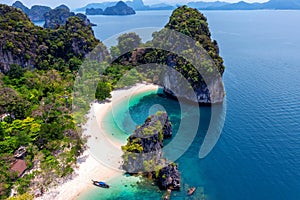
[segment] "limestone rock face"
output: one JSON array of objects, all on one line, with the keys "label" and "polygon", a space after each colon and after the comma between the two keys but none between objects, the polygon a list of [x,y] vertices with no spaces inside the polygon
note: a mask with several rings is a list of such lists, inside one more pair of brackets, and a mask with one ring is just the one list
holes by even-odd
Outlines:
[{"label": "limestone rock face", "polygon": [[150,167],[144,166],[146,161],[152,160],[152,164],[160,162],[162,154],[163,141],[164,139],[172,136],[172,130],[171,123],[169,122],[167,113],[163,112],[160,112],[155,115],[153,115],[147,118],[142,126],[137,127],[133,134],[129,137],[127,145],[122,147],[124,154],[124,162],[123,169],[128,172],[133,173],[148,171],[152,171],[149,169],[145,169]]},{"label": "limestone rock face", "polygon": [[131,174],[137,174],[142,173],[148,177],[154,177],[157,181],[159,186],[163,189],[167,189],[178,190],[180,187],[180,176],[179,172],[175,163],[170,164],[170,162],[163,158],[162,152],[163,144],[163,140],[172,136],[172,126],[168,118],[167,113],[163,112],[159,112],[147,118],[142,126],[137,127],[133,134],[128,138],[128,143],[122,147],[123,153],[124,151],[123,160],[124,162],[122,166],[125,171]]},{"label": "limestone rock face", "polygon": [[175,98],[179,99],[183,99],[192,102],[197,102],[201,104],[211,104],[222,103],[225,95],[223,83],[222,78],[219,76],[215,76],[214,79],[210,80],[208,84],[206,82],[202,82],[202,84],[193,86],[193,89],[189,83],[181,84],[182,82],[182,77],[178,75],[178,72],[174,70],[168,70],[168,72],[164,74],[163,78],[163,82],[164,92],[168,95]]},{"label": "limestone rock face", "polygon": [[179,190],[180,188],[180,174],[176,164],[172,163],[165,167],[160,170],[159,174],[159,178],[158,178],[160,186],[163,189]]}]

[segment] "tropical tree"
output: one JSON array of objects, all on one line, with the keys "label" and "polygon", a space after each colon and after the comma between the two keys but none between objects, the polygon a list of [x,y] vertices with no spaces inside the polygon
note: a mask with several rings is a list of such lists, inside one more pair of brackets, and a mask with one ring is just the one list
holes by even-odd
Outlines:
[{"label": "tropical tree", "polygon": [[99,101],[101,101],[111,97],[111,96],[110,92],[112,91],[112,87],[110,83],[104,81],[100,81],[97,86],[96,92],[95,94],[95,98]]}]

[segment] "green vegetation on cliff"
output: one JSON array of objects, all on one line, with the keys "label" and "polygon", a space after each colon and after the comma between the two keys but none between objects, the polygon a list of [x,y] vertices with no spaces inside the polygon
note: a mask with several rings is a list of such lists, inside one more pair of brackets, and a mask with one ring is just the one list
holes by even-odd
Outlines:
[{"label": "green vegetation on cliff", "polygon": [[5,72],[8,71],[11,64],[17,64],[23,67],[32,67],[43,70],[54,69],[63,72],[70,70],[77,70],[80,65],[80,61],[86,54],[92,50],[99,44],[99,40],[95,39],[93,32],[90,26],[87,26],[82,20],[77,17],[72,17],[68,18],[66,24],[54,30],[42,28],[34,25],[24,13],[17,9],[4,5],[0,5],[0,70]]},{"label": "green vegetation on cliff", "polygon": [[211,40],[211,33],[210,33],[206,17],[196,9],[193,9],[186,6],[175,9],[171,16],[169,21],[165,27],[166,28],[177,31],[192,38],[200,43],[203,47],[213,59],[220,73],[223,74],[225,68],[223,64],[223,59],[219,55],[219,48],[216,40]]},{"label": "green vegetation on cliff", "polygon": [[144,176],[155,180],[159,186],[163,189],[167,189],[176,190],[180,189],[180,175],[176,164],[168,161],[165,158],[164,160],[162,151],[164,139],[168,138],[172,136],[172,126],[168,118],[168,114],[165,112],[159,112],[154,115],[149,116],[142,125],[137,127],[132,135],[127,139],[127,144],[121,147],[124,153],[122,157],[124,162],[122,166],[124,170],[128,173],[133,174],[143,174]]},{"label": "green vegetation on cliff", "polygon": [[[198,10],[183,6],[174,10],[165,28],[157,32],[153,33],[153,39],[145,44],[138,45],[133,42],[138,39],[134,34],[123,37],[122,43],[119,36],[119,44],[111,49],[112,54],[114,59],[113,64],[116,66],[126,66],[130,69],[135,66],[144,66],[139,68],[138,72],[150,80],[163,86],[166,93],[172,95],[176,93],[177,97],[208,104],[222,102],[224,97],[224,89],[221,78],[224,72],[223,60],[219,54],[219,48],[217,42],[211,39],[211,34],[208,27],[207,20]],[[152,65],[154,63],[169,67],[164,71],[163,68]],[[123,52],[119,46],[126,46]],[[178,71],[181,76],[176,75],[174,71]],[[193,100],[191,93],[196,94]],[[114,55],[120,55],[118,58]],[[176,83],[175,87],[172,83]]]}]

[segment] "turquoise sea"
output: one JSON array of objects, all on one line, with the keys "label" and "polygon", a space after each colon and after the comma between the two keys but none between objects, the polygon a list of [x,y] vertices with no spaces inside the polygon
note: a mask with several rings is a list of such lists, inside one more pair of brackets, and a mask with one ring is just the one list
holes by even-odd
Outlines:
[{"label": "turquoise sea", "polygon": [[[300,194],[300,29],[300,11],[205,11],[213,37],[219,44],[221,54],[225,61],[226,69],[224,76],[224,82],[226,90],[226,105],[220,105],[218,109],[224,109],[225,122],[221,136],[216,145],[209,155],[203,159],[199,159],[198,154],[210,122],[211,107],[203,107],[199,108],[187,104],[188,112],[181,113],[178,101],[168,99],[159,91],[155,93],[147,93],[130,98],[130,107],[120,105],[115,108],[113,114],[106,115],[107,129],[113,133],[116,140],[124,140],[135,127],[127,121],[129,116],[138,124],[142,123],[148,115],[158,110],[164,110],[168,112],[174,129],[175,135],[181,122],[185,120],[184,129],[188,135],[190,126],[198,124],[199,128],[195,139],[186,152],[176,161],[179,165],[182,178],[182,191],[172,193],[172,199],[201,199],[203,192],[208,200],[300,200]],[[168,20],[171,11],[139,12],[134,16],[124,17],[100,16],[90,17],[92,22],[99,24],[94,29],[96,36],[103,41],[114,35],[131,29],[147,27],[162,27]],[[78,197],[78,199],[101,199],[105,200],[142,199],[160,199],[163,193],[150,183],[135,177],[127,177],[123,176],[110,181],[111,189],[107,190],[96,188]],[[186,190],[190,185],[198,188],[194,196],[186,197]],[[195,121],[193,114],[198,108],[201,114],[200,120]],[[181,149],[174,148],[175,153]]]}]

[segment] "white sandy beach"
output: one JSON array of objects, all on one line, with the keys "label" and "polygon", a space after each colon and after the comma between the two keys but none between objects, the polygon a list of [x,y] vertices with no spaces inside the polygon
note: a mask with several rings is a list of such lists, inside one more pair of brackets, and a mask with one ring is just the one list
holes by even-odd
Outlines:
[{"label": "white sandy beach", "polygon": [[[121,157],[122,153],[121,148],[122,144],[111,140],[103,128],[101,123],[106,114],[112,109],[113,105],[120,102],[124,103],[124,101],[134,95],[148,91],[157,91],[158,86],[151,84],[138,84],[135,86],[127,89],[117,90],[113,91],[111,101],[107,103],[93,103],[90,111],[88,114],[88,121],[85,127],[84,135],[89,136],[88,143],[87,142],[88,148],[81,157],[78,158],[78,168],[75,169],[75,174],[71,180],[69,180],[55,188],[52,188],[41,197],[36,199],[45,200],[64,200],[75,199],[80,194],[94,187],[91,182],[92,179],[106,181],[124,173],[119,169],[121,162]],[[102,152],[98,152],[100,148]]]}]

